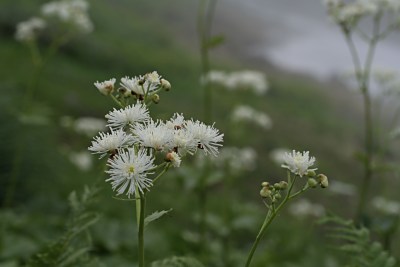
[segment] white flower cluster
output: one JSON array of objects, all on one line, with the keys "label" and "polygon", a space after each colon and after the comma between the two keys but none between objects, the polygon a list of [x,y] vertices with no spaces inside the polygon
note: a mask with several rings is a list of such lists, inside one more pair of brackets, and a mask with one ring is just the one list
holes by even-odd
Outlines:
[{"label": "white flower cluster", "polygon": [[37,32],[45,28],[46,26],[46,22],[42,19],[37,17],[33,17],[29,19],[29,20],[21,22],[18,23],[16,29],[15,38],[19,41],[23,42],[27,41],[31,41],[35,39],[36,37]]},{"label": "white flower cluster", "polygon": [[[143,75],[130,78],[129,76],[121,78],[120,83],[121,87],[117,88],[120,95],[125,97],[136,96],[137,100],[142,100],[146,97],[152,97],[155,101],[154,97],[161,89],[170,90],[171,86],[169,82],[163,78],[155,71]],[[113,94],[116,80],[117,79],[113,78],[102,82],[98,82],[98,81],[94,83],[95,87],[104,95],[108,95]]]},{"label": "white flower cluster", "polygon": [[219,157],[215,160],[214,164],[220,167],[226,166],[234,172],[245,171],[253,171],[256,167],[257,156],[257,152],[253,148],[249,147],[240,148],[236,147],[224,147],[220,152]]},{"label": "white flower cluster", "polygon": [[394,13],[395,17],[400,15],[400,1],[396,0],[355,0],[350,2],[341,0],[324,0],[325,4],[327,5],[329,14],[332,19],[337,23],[343,27],[347,32],[353,29],[361,18],[367,16],[374,16],[378,14],[382,14],[386,12]]},{"label": "white flower cluster", "polygon": [[232,114],[232,120],[236,122],[245,121],[253,123],[267,130],[272,128],[272,121],[271,119],[266,113],[260,112],[254,109],[249,106],[241,105],[242,106],[237,106],[234,110]]},{"label": "white flower cluster", "polygon": [[[100,158],[109,156],[108,161],[109,170],[107,172],[112,176],[106,181],[111,181],[112,187],[119,194],[127,193],[128,197],[137,193],[136,189],[144,193],[152,184],[152,180],[147,176],[154,173],[158,166],[154,164],[156,157],[161,155],[169,166],[179,167],[181,163],[181,158],[188,154],[193,155],[200,149],[207,155],[217,156],[218,150],[222,145],[223,135],[214,127],[192,119],[186,120],[182,114],[175,113],[168,121],[156,120],[151,119],[147,106],[143,103],[145,99],[137,98],[137,102],[120,109],[114,109],[105,116],[110,132],[106,133],[102,132],[92,141],[92,145],[87,149],[95,154],[100,154]],[[145,85],[145,90],[136,92],[141,93],[145,96],[155,90],[153,86],[161,81],[156,71],[145,76],[133,79],[138,81],[139,86]],[[133,86],[120,80],[126,90],[133,90]]]},{"label": "white flower cluster", "polygon": [[61,0],[57,1],[54,1],[44,4],[41,9],[43,16],[54,17],[65,23],[68,23],[73,25],[79,30],[87,33],[93,31],[93,25],[88,15],[88,11],[89,5],[87,1],[83,0]]},{"label": "white flower cluster", "polygon": [[93,25],[88,15],[88,10],[89,6],[87,0],[61,0],[45,3],[41,8],[41,12],[44,18],[38,17],[33,17],[25,21],[21,22],[17,24],[16,29],[15,38],[19,41],[23,42],[35,40],[39,32],[47,27],[47,25],[51,25],[51,22],[46,22],[46,17],[54,17],[65,23],[72,24],[79,30],[86,33],[93,31]]},{"label": "white flower cluster", "polygon": [[314,165],[315,161],[315,157],[310,157],[308,151],[302,152],[297,152],[293,149],[292,153],[285,153],[284,158],[284,163],[280,167],[285,168],[292,172],[293,174],[298,175],[301,177],[305,175],[310,171],[314,171],[317,170],[316,168],[312,169],[309,168]]},{"label": "white flower cluster", "polygon": [[252,90],[257,94],[261,95],[267,92],[269,88],[268,82],[264,73],[257,71],[248,70],[242,71],[237,71],[229,73],[217,70],[213,70],[208,73],[205,77],[202,77],[202,82],[220,85],[224,87],[229,90]]}]

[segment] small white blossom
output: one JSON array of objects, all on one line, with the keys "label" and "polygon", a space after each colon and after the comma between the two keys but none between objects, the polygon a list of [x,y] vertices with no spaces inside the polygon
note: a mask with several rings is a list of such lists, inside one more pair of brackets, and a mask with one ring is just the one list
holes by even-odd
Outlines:
[{"label": "small white blossom", "polygon": [[246,121],[251,122],[267,130],[271,128],[272,126],[272,121],[269,116],[265,113],[257,111],[250,107],[248,106],[242,105],[235,108],[232,114],[232,120],[235,121]]},{"label": "small white blossom", "polygon": [[20,22],[17,25],[16,29],[15,38],[19,41],[31,41],[35,39],[38,31],[43,29],[46,27],[46,23],[43,19],[35,17],[33,17],[26,21]]},{"label": "small white blossom", "polygon": [[112,79],[104,81],[105,82],[98,82],[98,81],[94,83],[94,84],[99,91],[104,95],[108,95],[112,93],[114,90],[114,85],[116,80],[117,79],[113,78]]},{"label": "small white blossom", "polygon": [[164,151],[169,149],[174,135],[173,130],[169,129],[162,121],[151,121],[144,124],[139,124],[131,131],[134,133],[134,137],[137,142],[144,147],[156,149],[154,150],[158,151]]},{"label": "small white blossom", "polygon": [[180,167],[181,161],[181,157],[176,152],[172,151],[173,152],[169,152],[166,156],[166,160],[169,162],[171,162],[173,167]]},{"label": "small white blossom", "polygon": [[113,131],[112,128],[110,133],[99,133],[99,136],[95,137],[91,147],[87,148],[94,154],[101,154],[100,157],[101,158],[105,156],[109,153],[113,155],[120,149],[126,148],[134,142],[133,137],[129,134],[127,134],[121,130]]},{"label": "small white blossom", "polygon": [[83,171],[87,171],[90,170],[93,164],[91,154],[86,151],[82,151],[78,152],[73,152],[69,154],[69,158],[71,162],[81,170]]},{"label": "small white blossom", "polygon": [[136,94],[137,95],[144,95],[145,93],[144,88],[140,83],[140,77],[136,77],[130,78],[127,76],[123,78],[121,78],[121,83],[119,84],[129,92],[132,92]]},{"label": "small white blossom", "polygon": [[199,148],[204,149],[205,154],[211,153],[213,156],[217,156],[218,148],[222,146],[221,141],[222,143],[224,134],[220,134],[218,129],[214,128],[214,125],[210,126],[198,121],[190,120],[186,122],[185,128],[193,137],[197,142]]},{"label": "small white blossom", "polygon": [[218,84],[223,86],[227,89],[232,90],[252,90],[256,93],[261,95],[267,92],[269,88],[268,82],[264,74],[261,72],[249,70],[239,71],[228,73],[222,71],[212,70],[206,76],[202,78],[202,83],[209,83]]},{"label": "small white blossom", "polygon": [[115,109],[104,116],[108,122],[107,126],[116,129],[121,129],[129,125],[133,126],[137,123],[141,123],[150,120],[150,116],[146,106],[138,102],[134,105],[128,106],[122,109]]},{"label": "small white blossom", "polygon": [[181,114],[175,113],[172,118],[168,121],[166,122],[166,126],[171,129],[182,129],[180,128],[184,127],[185,120],[183,115]]},{"label": "small white blossom", "polygon": [[74,131],[80,134],[83,134],[90,137],[97,133],[106,129],[106,122],[102,119],[90,117],[83,117],[76,119],[73,123],[73,127]]},{"label": "small white blossom", "polygon": [[110,168],[107,172],[111,177],[105,181],[111,181],[112,189],[117,192],[117,196],[124,193],[129,197],[136,194],[135,193],[136,186],[141,193],[148,189],[152,186],[152,180],[146,177],[148,174],[152,174],[151,170],[156,166],[153,163],[154,159],[151,155],[147,155],[147,150],[140,150],[136,152],[134,148],[130,148],[127,150],[120,150],[116,156],[108,160],[108,165]]},{"label": "small white blossom", "polygon": [[81,31],[87,33],[93,31],[93,25],[88,15],[88,11],[89,5],[87,1],[83,0],[62,0],[58,1],[54,1],[47,3],[43,5],[41,10],[43,15],[51,17],[57,17],[60,21],[71,24],[78,28]]},{"label": "small white blossom", "polygon": [[145,74],[144,76],[145,80],[152,84],[159,85],[161,84],[161,76],[156,72],[158,71],[153,71],[153,72]]},{"label": "small white blossom", "polygon": [[323,206],[319,204],[315,204],[310,202],[311,201],[304,199],[302,199],[294,203],[289,207],[289,211],[292,215],[297,216],[304,217],[309,216],[320,217],[324,215],[325,215],[325,210]]},{"label": "small white blossom", "polygon": [[310,170],[318,170],[316,169],[310,169],[310,167],[314,165],[315,161],[315,157],[310,157],[308,151],[304,152],[296,152],[294,149],[290,155],[290,153],[286,153],[284,157],[284,164],[281,165],[282,168],[285,168],[289,170],[293,173],[300,176],[301,177],[306,174]]},{"label": "small white blossom", "polygon": [[389,214],[396,215],[400,215],[400,203],[395,201],[391,201],[386,199],[382,197],[375,197],[372,201],[372,205],[378,210],[384,213]]},{"label": "small white blossom", "polygon": [[277,165],[281,166],[285,161],[285,154],[290,153],[290,150],[285,148],[279,148],[272,150],[269,154],[272,161],[274,161]]}]

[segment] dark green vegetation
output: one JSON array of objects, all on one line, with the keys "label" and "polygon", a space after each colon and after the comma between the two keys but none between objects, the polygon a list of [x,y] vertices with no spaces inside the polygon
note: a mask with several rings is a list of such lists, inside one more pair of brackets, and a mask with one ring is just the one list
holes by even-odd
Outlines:
[{"label": "dark green vegetation", "polygon": [[[182,112],[187,117],[202,119],[202,94],[199,84],[200,62],[196,46],[195,23],[196,1],[103,1],[92,1],[90,13],[95,26],[94,33],[75,37],[50,59],[43,72],[29,113],[43,123],[22,123],[20,111],[26,88],[32,78],[33,68],[27,47],[13,38],[16,23],[38,13],[42,1],[18,0],[3,0],[0,4],[0,141],[0,197],[4,203],[11,179],[17,179],[15,190],[7,205],[0,210],[0,267],[24,266],[33,255],[58,242],[69,233],[65,228],[66,222],[74,218],[68,205],[68,195],[75,190],[80,195],[85,185],[99,184],[101,191],[97,195],[95,204],[88,206],[89,211],[101,214],[101,218],[88,230],[90,234],[70,241],[78,251],[91,243],[91,249],[80,265],[65,265],[73,266],[134,266],[136,259],[136,247],[134,202],[115,200],[109,184],[104,182],[104,160],[100,161],[89,171],[82,171],[70,162],[66,152],[85,150],[90,144],[90,139],[60,126],[60,118],[67,115],[76,118],[87,116],[102,118],[113,106],[112,101],[98,93],[92,82],[114,77],[118,79],[126,75],[133,76],[156,70],[171,82],[173,88],[170,92],[162,94],[160,104],[152,106],[152,113],[166,119],[176,112]],[[279,72],[271,68],[265,68],[272,88],[267,95],[259,97],[247,92],[231,93],[221,89],[214,92],[214,118],[217,128],[224,132],[226,145],[253,146],[258,152],[258,168],[237,180],[229,199],[221,199],[224,185],[220,179],[210,185],[207,205],[209,209],[208,234],[205,252],[200,252],[198,229],[199,204],[191,180],[197,176],[174,170],[150,194],[149,212],[172,208],[170,215],[154,223],[146,231],[147,261],[158,261],[175,256],[193,256],[208,266],[242,266],[249,248],[264,216],[265,210],[259,197],[260,183],[265,180],[271,181],[280,180],[286,174],[269,159],[271,149],[282,147],[299,150],[307,150],[318,159],[318,168],[328,175],[331,180],[338,180],[357,185],[360,177],[360,165],[353,154],[361,148],[362,132],[356,94],[345,91],[340,84],[326,86],[306,78]],[[300,218],[285,214],[275,220],[256,254],[253,266],[302,266],[306,267],[341,266],[335,252],[328,247],[321,227],[313,224],[314,218]],[[235,104],[247,104],[268,113],[274,121],[273,129],[265,132],[255,126],[231,127],[228,117]],[[352,217],[356,198],[319,191],[306,194],[310,199],[343,216]],[[251,61],[243,61],[212,54],[211,65],[226,69],[254,68]],[[383,177],[375,186],[377,192],[390,195],[398,182]],[[236,214],[231,229],[227,229],[221,216],[227,209]],[[392,249],[399,258],[399,242],[394,238]],[[44,49],[50,37],[40,38],[40,48]]]}]

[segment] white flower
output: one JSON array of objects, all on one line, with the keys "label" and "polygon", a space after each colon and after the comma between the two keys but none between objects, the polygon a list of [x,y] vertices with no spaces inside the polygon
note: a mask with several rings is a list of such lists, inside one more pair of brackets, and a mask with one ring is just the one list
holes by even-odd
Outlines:
[{"label": "white flower", "polygon": [[83,171],[87,171],[91,168],[93,164],[91,154],[86,151],[82,151],[78,152],[73,152],[69,154],[69,158],[71,162],[81,170]]},{"label": "white flower", "polygon": [[217,156],[218,151],[218,147],[222,147],[221,141],[222,143],[224,134],[220,134],[218,129],[216,129],[212,126],[205,125],[203,122],[198,121],[188,120],[185,125],[186,130],[193,136],[194,140],[196,140],[199,148],[204,149],[205,154],[209,153],[215,156]]},{"label": "white flower", "polygon": [[43,19],[35,17],[33,17],[29,19],[29,20],[21,22],[18,23],[16,29],[15,38],[19,41],[30,41],[35,39],[36,37],[37,31],[44,29],[46,27],[46,23]]},{"label": "white flower", "polygon": [[387,214],[398,215],[400,214],[400,203],[398,202],[388,200],[382,197],[378,197],[380,196],[376,197],[372,200],[372,205],[378,210],[382,212]]},{"label": "white flower", "polygon": [[166,122],[166,126],[171,129],[182,129],[180,128],[184,127],[185,120],[183,115],[181,114],[175,113],[172,118],[168,121]]},{"label": "white flower", "polygon": [[148,189],[152,186],[152,180],[146,177],[148,174],[152,174],[151,170],[155,167],[153,163],[154,159],[151,155],[147,155],[147,150],[140,150],[136,152],[134,148],[130,148],[127,150],[120,150],[116,156],[109,159],[107,165],[111,168],[106,173],[110,174],[111,177],[105,181],[111,181],[112,189],[117,192],[117,196],[124,193],[129,197],[136,194],[135,193],[136,186],[141,193]]},{"label": "white flower", "polygon": [[153,72],[145,74],[144,76],[145,80],[152,84],[159,85],[160,85],[161,77],[157,72],[158,71],[153,71]]},{"label": "white flower", "polygon": [[112,93],[114,90],[114,85],[116,80],[117,79],[113,78],[112,79],[104,81],[105,82],[98,82],[98,81],[94,83],[94,84],[99,91],[104,95],[108,95]]},{"label": "white flower", "polygon": [[95,118],[91,117],[83,117],[76,119],[73,123],[73,128],[77,133],[82,134],[83,134],[90,137],[97,133],[106,129],[106,124],[104,120],[102,119]]},{"label": "white flower", "polygon": [[306,174],[310,170],[317,170],[315,169],[309,169],[315,162],[315,157],[309,157],[309,153],[308,151],[304,152],[296,152],[294,149],[291,154],[289,153],[285,153],[284,160],[284,164],[281,165],[282,168],[285,168],[289,170],[293,173],[300,176],[301,177]]},{"label": "white flower", "polygon": [[134,105],[131,105],[119,110],[115,109],[104,116],[108,121],[107,127],[108,126],[114,129],[119,129],[123,128],[128,125],[134,126],[137,123],[145,122],[150,120],[150,116],[146,106],[138,102]]},{"label": "white flower", "polygon": [[167,153],[166,158],[167,161],[172,163],[172,166],[175,167],[180,167],[181,162],[181,158],[180,157],[176,152],[172,151],[172,152]]},{"label": "white flower", "polygon": [[269,116],[265,113],[257,111],[250,107],[249,106],[241,105],[242,106],[237,106],[234,110],[232,114],[232,120],[235,121],[246,121],[251,122],[267,130],[271,128],[272,126],[272,121]]},{"label": "white flower", "polygon": [[88,15],[88,10],[89,4],[84,0],[62,0],[58,1],[54,1],[44,4],[41,9],[43,15],[57,18],[63,22],[72,24],[77,27],[80,31],[85,32],[91,32],[93,29],[93,25]]},{"label": "white flower", "polygon": [[272,150],[269,154],[271,159],[278,165],[281,166],[283,163],[284,165],[285,154],[290,153],[290,150],[283,148],[279,148]]},{"label": "white flower", "polygon": [[304,217],[309,216],[320,217],[324,215],[325,214],[325,210],[323,206],[319,204],[314,204],[310,202],[311,201],[304,199],[302,199],[294,203],[289,207],[289,211],[292,215],[297,216]]},{"label": "white flower", "polygon": [[134,139],[130,134],[126,134],[124,131],[120,130],[114,131],[111,128],[111,133],[99,133],[99,136],[95,137],[91,147],[87,148],[94,154],[101,154],[100,157],[101,158],[105,156],[109,153],[113,155],[120,149],[125,148],[134,143]]},{"label": "white flower", "polygon": [[155,121],[151,121],[144,124],[138,124],[132,131],[134,135],[135,140],[143,146],[148,148],[152,148],[158,151],[164,151],[169,149],[174,135],[173,130],[169,129],[163,122],[159,121],[153,122]]},{"label": "white flower", "polygon": [[138,95],[144,95],[145,93],[144,88],[140,83],[140,77],[136,77],[130,78],[127,76],[123,78],[121,78],[121,83],[119,84],[129,92],[132,92]]}]

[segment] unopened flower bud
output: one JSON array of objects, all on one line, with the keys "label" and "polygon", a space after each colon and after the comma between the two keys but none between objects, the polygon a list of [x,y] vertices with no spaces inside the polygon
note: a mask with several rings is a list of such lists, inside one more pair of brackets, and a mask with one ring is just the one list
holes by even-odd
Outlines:
[{"label": "unopened flower bud", "polygon": [[313,170],[308,170],[307,174],[305,174],[309,177],[315,177],[316,176],[316,172]]},{"label": "unopened flower bud", "polygon": [[94,84],[97,89],[98,89],[101,94],[106,95],[110,95],[114,90],[114,84],[116,80],[114,79],[116,78],[112,78],[112,79],[102,82],[95,82]]},{"label": "unopened flower bud", "polygon": [[131,91],[127,89],[122,87],[123,88],[119,88],[118,91],[118,93],[125,97],[129,97],[133,94],[132,93]]},{"label": "unopened flower bud", "polygon": [[276,198],[274,199],[278,199],[277,200],[281,198],[281,197],[280,193],[277,193],[274,197]]},{"label": "unopened flower bud", "polygon": [[268,189],[269,185],[269,182],[262,182],[261,186],[263,187],[267,187]]},{"label": "unopened flower bud", "polygon": [[167,80],[162,78],[160,81],[162,88],[166,90],[167,91],[169,91],[171,88],[171,84]]},{"label": "unopened flower bud", "polygon": [[309,178],[307,182],[309,187],[314,188],[318,185],[318,182],[313,178]]},{"label": "unopened flower bud", "polygon": [[277,190],[280,190],[281,188],[279,183],[275,183],[273,187]]},{"label": "unopened flower bud", "polygon": [[165,159],[167,162],[171,162],[174,167],[179,167],[181,163],[181,159],[179,155],[175,152],[173,151],[168,153],[167,152]]},{"label": "unopened flower bud", "polygon": [[327,176],[323,174],[320,174],[316,177],[318,177],[318,180],[320,184],[321,188],[327,188],[329,186],[329,182]]},{"label": "unopened flower bud", "polygon": [[280,187],[283,191],[284,190],[288,187],[288,183],[285,181],[280,181],[279,183],[280,185]]},{"label": "unopened flower bud", "polygon": [[271,196],[271,192],[267,187],[263,187],[260,192],[260,196],[264,198],[270,197]]},{"label": "unopened flower bud", "polygon": [[153,94],[151,98],[152,100],[155,104],[158,104],[160,100],[160,96],[158,94],[154,94],[154,96]]}]

